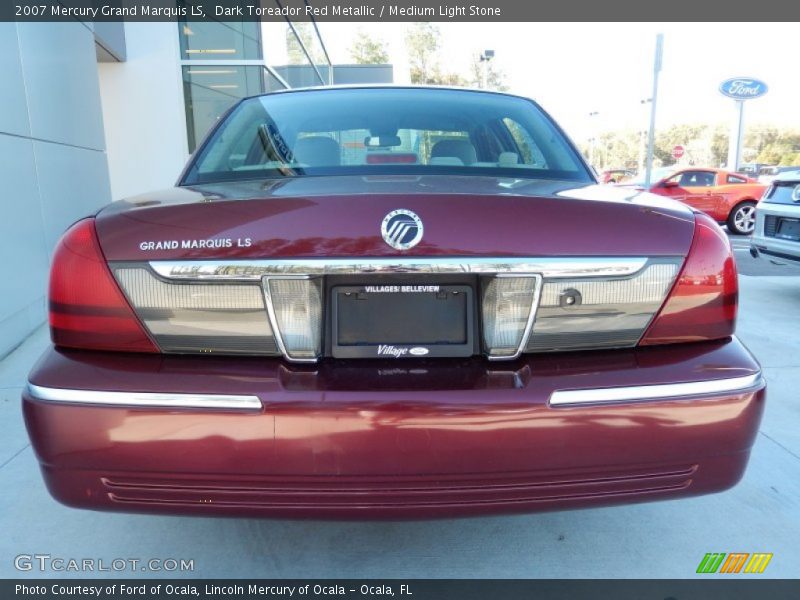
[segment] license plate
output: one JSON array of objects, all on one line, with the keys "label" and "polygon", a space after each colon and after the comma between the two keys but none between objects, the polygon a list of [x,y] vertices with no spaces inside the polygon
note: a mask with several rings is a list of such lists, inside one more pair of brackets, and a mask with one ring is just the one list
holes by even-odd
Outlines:
[{"label": "license plate", "polygon": [[474,294],[472,288],[466,285],[392,284],[388,285],[337,286],[332,289],[332,356],[339,358],[388,358],[461,357],[473,355],[474,346]]},{"label": "license plate", "polygon": [[800,240],[800,220],[794,219],[780,218],[778,224],[778,226],[775,237],[790,240]]}]

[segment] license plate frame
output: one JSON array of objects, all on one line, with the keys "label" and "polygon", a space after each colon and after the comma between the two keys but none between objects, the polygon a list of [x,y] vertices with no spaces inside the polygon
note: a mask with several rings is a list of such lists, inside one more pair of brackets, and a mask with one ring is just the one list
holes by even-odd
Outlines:
[{"label": "license plate frame", "polygon": [[397,283],[393,284],[338,285],[330,287],[331,325],[331,355],[335,358],[383,359],[388,358],[466,357],[474,355],[476,299],[474,286],[462,284],[454,285],[430,283]]}]

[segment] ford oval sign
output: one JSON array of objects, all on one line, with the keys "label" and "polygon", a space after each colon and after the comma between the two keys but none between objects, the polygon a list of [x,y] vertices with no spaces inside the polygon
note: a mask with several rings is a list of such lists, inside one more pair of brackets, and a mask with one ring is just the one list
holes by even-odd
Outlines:
[{"label": "ford oval sign", "polygon": [[719,92],[730,98],[737,100],[744,100],[757,98],[762,96],[768,92],[768,86],[764,82],[754,78],[739,77],[729,79],[722,82],[719,87]]}]

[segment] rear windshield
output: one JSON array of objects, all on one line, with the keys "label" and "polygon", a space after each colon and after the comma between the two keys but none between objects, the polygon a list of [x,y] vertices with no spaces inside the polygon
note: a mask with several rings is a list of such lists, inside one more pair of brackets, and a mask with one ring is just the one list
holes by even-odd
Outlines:
[{"label": "rear windshield", "polygon": [[532,102],[521,98],[470,91],[425,89],[349,89],[280,93],[245,100],[234,109],[199,150],[183,181],[185,185],[245,179],[326,175],[420,174],[484,175],[520,178],[556,179],[589,182],[594,180],[574,148],[546,115]]},{"label": "rear windshield", "polygon": [[797,176],[794,180],[778,181],[773,182],[773,184],[765,193],[762,201],[767,203],[786,204],[800,205],[800,171],[797,171]]}]

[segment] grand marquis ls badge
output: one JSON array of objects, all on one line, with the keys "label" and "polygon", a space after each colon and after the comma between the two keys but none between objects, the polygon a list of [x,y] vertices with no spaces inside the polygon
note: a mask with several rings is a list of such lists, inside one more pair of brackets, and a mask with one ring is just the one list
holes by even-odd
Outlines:
[{"label": "grand marquis ls badge", "polygon": [[419,216],[410,210],[402,209],[397,209],[387,214],[383,220],[381,227],[382,236],[386,243],[392,247],[399,250],[407,250],[417,245],[422,240],[424,229],[423,224]]}]

